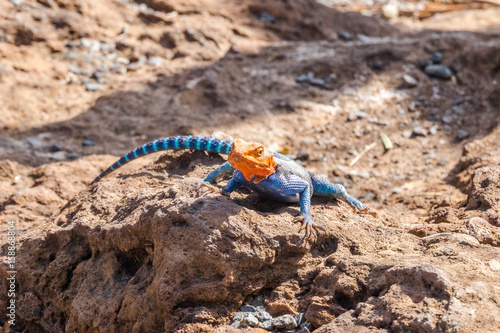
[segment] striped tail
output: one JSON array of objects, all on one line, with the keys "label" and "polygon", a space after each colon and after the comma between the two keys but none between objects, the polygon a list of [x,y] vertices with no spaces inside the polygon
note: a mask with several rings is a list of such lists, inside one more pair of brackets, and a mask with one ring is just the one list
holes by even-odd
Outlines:
[{"label": "striped tail", "polygon": [[127,163],[142,156],[159,151],[178,149],[194,149],[223,154],[229,154],[234,142],[211,137],[197,136],[177,136],[175,137],[169,137],[153,141],[135,149],[122,157],[99,175],[98,177],[93,180],[91,184],[94,184],[107,175],[118,168]]}]

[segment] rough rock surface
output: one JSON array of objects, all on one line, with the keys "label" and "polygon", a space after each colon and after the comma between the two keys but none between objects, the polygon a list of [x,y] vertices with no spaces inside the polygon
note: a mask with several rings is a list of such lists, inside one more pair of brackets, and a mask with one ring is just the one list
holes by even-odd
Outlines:
[{"label": "rough rock surface", "polygon": [[[43,332],[164,332],[265,332],[259,328],[230,328],[234,313],[245,303],[263,307],[273,317],[303,313],[309,327],[317,332],[500,332],[500,236],[499,169],[500,39],[498,35],[498,8],[447,13],[417,22],[403,16],[386,21],[377,16],[358,13],[360,0],[337,6],[327,1],[238,1],[184,0],[174,1],[28,0],[0,2],[0,220],[17,224],[16,331]],[[291,222],[299,207],[263,200],[243,188],[229,199],[200,186],[200,178],[224,160],[220,156],[197,152],[172,152],[149,156],[127,166],[89,188],[88,183],[120,155],[141,144],[161,137],[182,134],[208,135],[215,130],[265,144],[268,148],[297,157],[309,170],[327,175],[380,214],[378,218],[353,215],[345,205],[326,199],[313,199],[312,218],[326,228],[317,241],[303,240],[298,226]],[[431,79],[422,71],[436,52],[442,53],[441,63],[454,73],[449,81]],[[0,308],[8,303],[5,264],[0,267]],[[169,188],[158,183],[174,173],[188,176]],[[7,223],[0,224],[2,259],[5,263]],[[382,132],[392,140],[392,148],[386,150],[380,139]],[[405,75],[413,77],[418,85],[405,85]],[[7,331],[6,317],[0,317],[0,324]]]}]

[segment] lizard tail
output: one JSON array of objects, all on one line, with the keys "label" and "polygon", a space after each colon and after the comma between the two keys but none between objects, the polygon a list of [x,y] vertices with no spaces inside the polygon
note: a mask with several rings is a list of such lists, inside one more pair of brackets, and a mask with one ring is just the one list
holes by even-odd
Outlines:
[{"label": "lizard tail", "polygon": [[91,184],[94,184],[113,171],[125,164],[133,160],[145,155],[159,151],[178,149],[194,149],[223,154],[229,154],[234,142],[211,137],[197,136],[177,136],[175,137],[169,137],[153,141],[135,149],[123,156],[100,174],[100,175],[93,180]]}]

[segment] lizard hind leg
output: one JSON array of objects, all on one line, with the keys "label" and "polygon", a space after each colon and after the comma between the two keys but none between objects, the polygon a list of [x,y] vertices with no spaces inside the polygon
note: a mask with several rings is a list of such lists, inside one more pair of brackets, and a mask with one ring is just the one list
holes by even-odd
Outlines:
[{"label": "lizard hind leg", "polygon": [[330,182],[327,178],[313,173],[309,173],[313,182],[314,194],[315,195],[327,197],[333,197],[339,200],[343,201],[348,204],[355,213],[364,214],[368,214],[372,216],[376,217],[378,216],[376,212],[372,212],[369,208],[357,199],[348,193],[343,185],[339,184],[334,184]]}]

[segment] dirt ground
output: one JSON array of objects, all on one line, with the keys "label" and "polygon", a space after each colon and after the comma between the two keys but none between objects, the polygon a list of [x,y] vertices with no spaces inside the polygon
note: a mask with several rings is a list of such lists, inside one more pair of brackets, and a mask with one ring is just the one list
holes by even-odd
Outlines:
[{"label": "dirt ground", "polygon": [[[18,254],[26,261],[21,264],[19,327],[33,331],[195,331],[232,330],[224,326],[241,304],[258,295],[265,296],[271,313],[303,312],[318,332],[362,332],[360,327],[395,332],[500,332],[500,176],[500,8],[491,3],[419,18],[422,1],[397,2],[400,14],[394,17],[384,1],[333,1],[93,0],[24,0],[0,2],[0,209],[2,249],[6,249],[7,220],[17,223]],[[126,306],[128,297],[120,293],[128,287],[119,283],[108,286],[120,304],[116,310],[103,309],[77,317],[93,294],[80,294],[82,285],[92,283],[78,275],[84,268],[99,271],[98,254],[129,245],[112,242],[109,235],[82,250],[65,253],[72,276],[57,294],[46,291],[53,287],[43,271],[56,269],[32,253],[50,239],[61,246],[44,254],[62,252],[66,237],[84,239],[103,222],[120,225],[144,220],[137,207],[156,207],[153,198],[180,211],[198,196],[206,196],[187,183],[178,189],[160,189],[155,182],[177,173],[200,178],[223,159],[213,155],[171,153],[151,155],[129,164],[95,188],[87,184],[120,156],[142,144],[164,137],[179,135],[209,135],[216,131],[264,144],[270,149],[298,158],[308,170],[325,175],[378,213],[378,220],[353,216],[345,205],[313,200],[313,219],[328,227],[327,234],[318,243],[296,248],[297,230],[288,220],[296,207],[263,202],[246,192],[210,207],[215,211],[233,209],[237,226],[267,218],[262,234],[248,226],[254,235],[238,246],[237,260],[246,261],[245,251],[253,252],[263,261],[219,268],[235,280],[215,297],[204,290],[157,299],[157,306],[173,316],[164,322],[157,313],[147,318],[146,302],[141,303],[147,320],[138,320]],[[437,302],[394,309],[398,293],[391,286],[411,287],[411,276],[441,275],[432,268],[420,270],[404,266],[422,261],[437,265],[452,282],[432,289],[425,284],[405,295],[424,294]],[[367,285],[346,302],[328,294],[335,266]],[[404,312],[437,313],[435,319],[401,319]],[[265,240],[268,233],[281,240],[282,253]],[[186,313],[202,306],[211,316],[189,317]],[[373,276],[384,276],[384,281],[375,293],[370,286]],[[280,275],[259,270],[275,264],[286,273]],[[136,269],[130,277],[157,276],[156,267],[151,273]],[[203,268],[186,268],[196,280],[202,276]],[[177,239],[167,252],[180,251],[184,243]],[[148,239],[150,233],[142,223],[137,233]],[[356,271],[355,265],[370,267],[370,275]],[[237,270],[258,270],[262,275],[245,275]],[[306,256],[300,260],[287,259],[291,252]],[[432,59],[439,70],[443,77],[431,73]],[[152,296],[165,291],[160,287],[147,291]],[[200,267],[218,262],[204,257]],[[2,281],[1,308],[7,304]],[[388,136],[393,147],[384,146],[382,136]],[[328,253],[328,239],[335,239],[335,247]],[[453,310],[463,322],[453,325]],[[472,316],[464,315],[468,305],[476,311]],[[51,297],[61,297],[60,303],[45,301]],[[310,279],[307,287],[295,282]],[[69,225],[77,231],[66,236]],[[153,191],[173,191],[163,196]],[[175,217],[161,221],[175,224]],[[390,247],[392,236],[398,249]],[[185,260],[197,260],[194,253]]]}]

